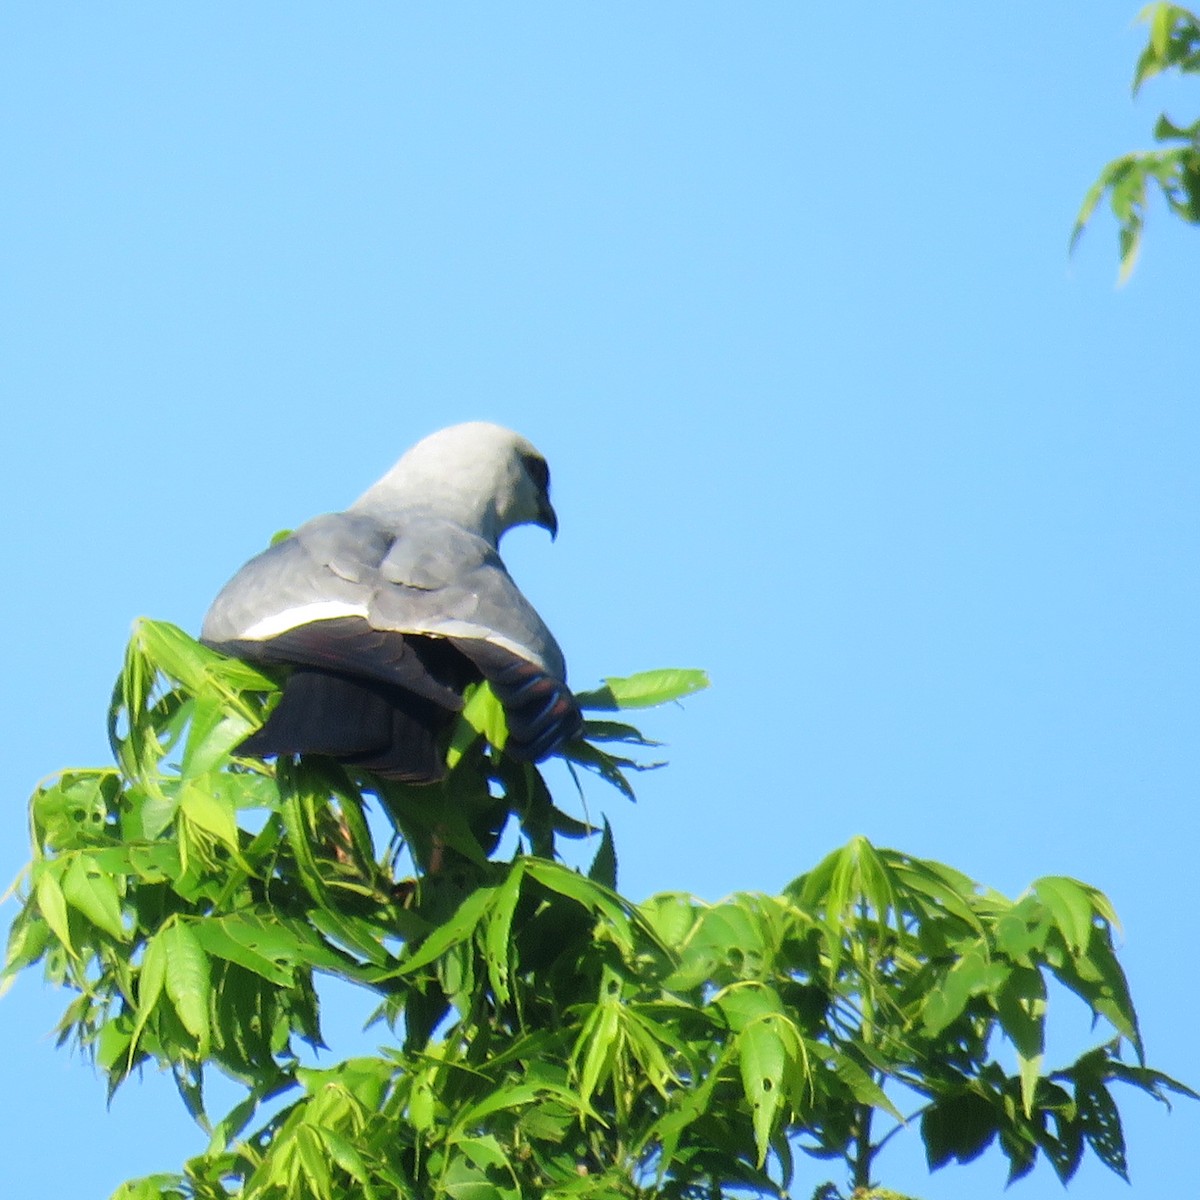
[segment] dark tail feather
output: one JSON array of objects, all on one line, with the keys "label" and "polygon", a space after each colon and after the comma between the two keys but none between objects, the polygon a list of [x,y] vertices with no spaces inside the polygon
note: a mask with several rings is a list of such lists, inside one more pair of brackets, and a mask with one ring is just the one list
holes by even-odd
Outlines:
[{"label": "dark tail feather", "polygon": [[455,644],[470,656],[489,682],[506,713],[509,735],[506,752],[519,759],[534,762],[544,759],[581,731],[582,716],[573,695],[564,683],[546,673],[536,665],[488,643],[455,639]]},{"label": "dark tail feather", "polygon": [[287,678],[280,701],[264,725],[239,745],[234,753],[263,758],[283,754],[322,754],[387,778],[413,783],[432,782],[444,776],[445,768],[438,747],[439,736],[455,714],[430,700],[397,687],[310,668],[298,668]]}]

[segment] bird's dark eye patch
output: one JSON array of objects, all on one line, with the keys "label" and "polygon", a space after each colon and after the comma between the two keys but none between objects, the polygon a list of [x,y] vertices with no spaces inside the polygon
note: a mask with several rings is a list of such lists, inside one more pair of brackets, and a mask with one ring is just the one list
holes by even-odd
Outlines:
[{"label": "bird's dark eye patch", "polygon": [[536,455],[523,455],[522,460],[526,470],[535,485],[541,493],[548,493],[550,479],[548,465],[544,459]]}]

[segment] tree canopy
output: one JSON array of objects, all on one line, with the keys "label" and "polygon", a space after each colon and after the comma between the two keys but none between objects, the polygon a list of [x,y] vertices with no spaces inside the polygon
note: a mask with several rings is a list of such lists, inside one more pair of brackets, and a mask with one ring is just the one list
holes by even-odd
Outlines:
[{"label": "tree canopy", "polygon": [[[1069,877],[1042,877],[1014,901],[950,868],[856,838],[801,874],[778,895],[742,893],[714,903],[671,891],[639,902],[619,894],[614,838],[558,805],[538,768],[505,758],[503,712],[484,685],[472,694],[449,748],[445,784],[418,788],[359,777],[321,758],[265,764],[229,755],[278,697],[274,681],[243,663],[214,654],[169,624],[137,624],[108,714],[115,766],[63,771],[37,789],[30,803],[33,858],[19,885],[22,906],[10,932],[5,977],[37,964],[69,995],[58,1037],[92,1055],[114,1091],[144,1064],[168,1070],[209,1145],[177,1171],[125,1183],[121,1200],[432,1198],[780,1196],[805,1186],[819,1199],[895,1195],[879,1187],[885,1146],[906,1132],[921,1139],[931,1168],[970,1161],[997,1143],[1015,1180],[1044,1157],[1067,1182],[1087,1152],[1125,1176],[1126,1152],[1113,1084],[1167,1098],[1190,1089],[1147,1065],[1134,1006],[1114,948],[1115,913],[1100,891]],[[568,761],[631,796],[630,775],[654,745],[618,713],[682,698],[706,685],[698,671],[651,671],[579,696],[589,720]],[[333,977],[371,996],[384,1048],[318,1068],[305,1047],[323,1047],[318,977]],[[1046,1061],[1046,1031],[1053,980],[1080,999],[1097,1026],[1096,1042],[1071,1062]],[[210,1112],[204,1083],[215,1068],[241,1087],[230,1111]],[[560,839],[594,839],[586,874],[558,860]]]},{"label": "tree canopy", "polygon": [[[1141,245],[1150,185],[1155,184],[1172,212],[1190,224],[1200,224],[1200,119],[1182,126],[1164,112],[1159,115],[1152,132],[1158,149],[1128,153],[1111,161],[1088,191],[1075,224],[1070,245],[1075,246],[1101,200],[1106,196],[1118,225],[1120,268],[1119,281],[1125,281],[1135,268]],[[1200,19],[1194,12],[1174,4],[1158,2],[1145,7],[1139,18],[1149,26],[1148,42],[1137,60],[1131,89],[1135,97],[1145,83],[1162,74],[1175,71],[1183,75],[1200,73]]]}]

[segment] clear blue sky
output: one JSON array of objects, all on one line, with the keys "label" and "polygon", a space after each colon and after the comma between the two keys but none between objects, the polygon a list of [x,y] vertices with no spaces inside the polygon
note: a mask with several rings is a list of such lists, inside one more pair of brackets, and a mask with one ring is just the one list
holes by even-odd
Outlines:
[{"label": "clear blue sky", "polygon": [[[646,723],[669,742],[670,768],[644,779],[636,808],[593,787],[588,802],[615,822],[625,891],[777,889],[854,834],[950,863],[1011,894],[1042,873],[1071,873],[1108,891],[1125,921],[1125,958],[1153,1063],[1199,1084],[1196,846],[1200,398],[1195,387],[1200,236],[1153,210],[1147,248],[1131,285],[1116,291],[1113,227],[1101,219],[1068,263],[1066,241],[1081,195],[1107,158],[1146,143],[1160,103],[1191,121],[1200,97],[1155,84],[1135,106],[1126,88],[1139,43],[1132,0],[1041,6],[721,4],[43,3],[1,13],[0,478],[7,523],[3,876],[25,860],[24,801],[37,779],[61,767],[105,761],[104,712],[131,620],[143,613],[194,629],[219,585],[275,531],[350,501],[417,437],[459,419],[488,418],[521,430],[550,458],[562,531],[556,545],[528,529],[506,542],[509,565],[565,646],[576,684],[663,664],[709,668],[713,690]],[[3,1192],[104,1198],[125,1177],[172,1168],[203,1144],[162,1077],[126,1088],[106,1113],[102,1081],[51,1043],[62,1000],[26,979],[0,1003]],[[1089,1159],[1072,1192],[1093,1199],[1171,1195],[1200,1176],[1200,1104],[1166,1110],[1134,1098],[1126,1105],[1133,1192]],[[881,1162],[887,1184],[933,1200],[1000,1195],[999,1156],[927,1178],[914,1141]],[[1061,1194],[1045,1165],[1012,1194],[1034,1200]],[[1061,1046],[1084,1037],[1067,999]],[[327,1006],[332,1030],[353,1022],[337,996]]]}]

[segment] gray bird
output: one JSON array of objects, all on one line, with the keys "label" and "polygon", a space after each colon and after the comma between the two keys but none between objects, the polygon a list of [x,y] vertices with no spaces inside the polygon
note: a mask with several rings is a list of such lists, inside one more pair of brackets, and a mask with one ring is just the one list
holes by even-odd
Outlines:
[{"label": "gray bird", "polygon": [[516,525],[531,523],[557,534],[546,461],[526,439],[491,423],[475,422],[449,427],[420,441],[346,511],[319,516],[248,562],[221,591],[204,619],[200,640],[217,650],[258,664],[290,666],[281,699],[264,726],[241,743],[236,753],[259,757],[300,753],[323,754],[386,778],[422,784],[444,777],[444,735],[463,706],[464,688],[486,678],[506,711],[509,730],[507,754],[539,762],[579,732],[582,717],[567,684],[563,654],[546,626],[513,581],[497,552],[500,536]]}]

